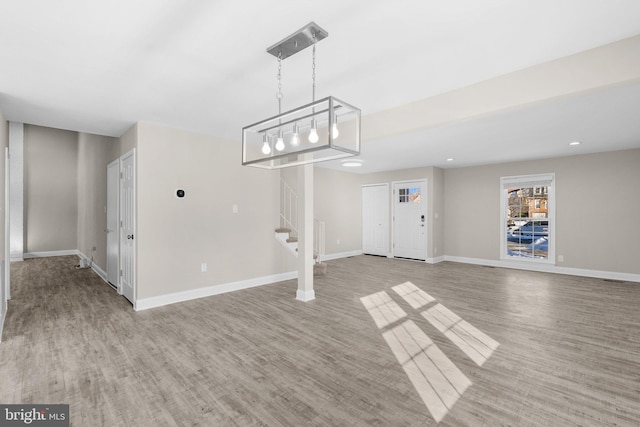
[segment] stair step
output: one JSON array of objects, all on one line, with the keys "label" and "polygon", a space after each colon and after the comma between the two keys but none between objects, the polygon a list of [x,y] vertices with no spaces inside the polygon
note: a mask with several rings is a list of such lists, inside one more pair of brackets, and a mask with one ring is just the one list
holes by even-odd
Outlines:
[{"label": "stair step", "polygon": [[275,232],[278,233],[290,233],[291,231],[291,229],[282,227],[283,228],[279,228],[275,229]]},{"label": "stair step", "polygon": [[286,242],[289,243],[293,243],[298,242],[298,238],[296,237],[290,237],[286,239]]}]

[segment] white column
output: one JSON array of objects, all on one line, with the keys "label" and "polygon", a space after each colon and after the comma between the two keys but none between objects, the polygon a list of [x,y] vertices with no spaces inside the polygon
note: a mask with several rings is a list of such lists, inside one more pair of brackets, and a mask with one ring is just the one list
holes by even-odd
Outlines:
[{"label": "white column", "polygon": [[313,201],[314,197],[313,168],[313,164],[303,165],[298,167],[298,264],[298,286],[296,299],[302,301],[310,301],[316,298],[313,286],[313,226],[314,210]]},{"label": "white column", "polygon": [[24,175],[23,171],[24,153],[24,123],[9,122],[9,144],[10,166],[10,255],[12,260],[17,261],[22,261],[24,254],[24,223],[23,225],[24,199],[23,193],[24,185]]}]

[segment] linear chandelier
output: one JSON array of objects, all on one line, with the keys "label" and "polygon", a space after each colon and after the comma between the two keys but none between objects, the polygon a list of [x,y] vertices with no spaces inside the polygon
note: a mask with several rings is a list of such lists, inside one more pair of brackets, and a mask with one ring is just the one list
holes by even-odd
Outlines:
[{"label": "linear chandelier", "polygon": [[[268,48],[267,52],[275,56],[278,62],[278,91],[276,95],[278,103],[278,115],[266,119],[243,128],[242,143],[242,165],[271,169],[276,169],[355,156],[360,155],[360,123],[361,113],[359,109],[332,96],[325,97],[319,100],[315,100],[316,78],[316,43],[328,36],[327,32],[316,24],[312,22],[279,42]],[[309,47],[313,47],[312,64],[312,102],[282,113],[282,89],[281,69],[283,60]]]}]

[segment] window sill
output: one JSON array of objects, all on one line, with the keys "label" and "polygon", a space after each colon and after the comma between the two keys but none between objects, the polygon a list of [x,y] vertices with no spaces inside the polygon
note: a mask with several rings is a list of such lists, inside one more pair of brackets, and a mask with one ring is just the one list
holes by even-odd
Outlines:
[{"label": "window sill", "polygon": [[515,263],[536,264],[555,265],[555,262],[551,259],[530,258],[513,256],[502,256],[500,261],[505,261]]}]

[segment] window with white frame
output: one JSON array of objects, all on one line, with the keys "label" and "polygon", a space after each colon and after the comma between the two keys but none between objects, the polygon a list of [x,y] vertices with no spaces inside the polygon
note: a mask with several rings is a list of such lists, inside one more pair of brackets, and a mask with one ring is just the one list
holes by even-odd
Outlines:
[{"label": "window with white frame", "polygon": [[421,203],[421,195],[419,187],[411,187],[409,188],[403,188],[399,189],[399,203]]},{"label": "window with white frame", "polygon": [[535,175],[501,177],[501,259],[510,259],[553,263],[555,259],[555,174],[541,174]]}]

